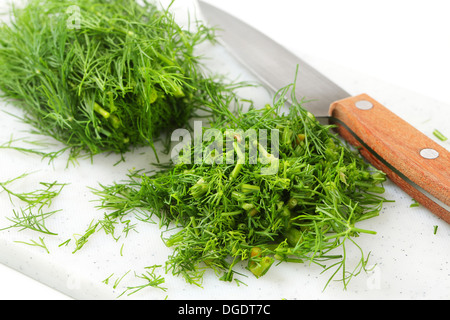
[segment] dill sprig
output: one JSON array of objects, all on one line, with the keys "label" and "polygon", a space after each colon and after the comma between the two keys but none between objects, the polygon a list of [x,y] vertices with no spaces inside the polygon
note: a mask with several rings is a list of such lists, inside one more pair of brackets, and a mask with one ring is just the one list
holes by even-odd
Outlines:
[{"label": "dill sprig", "polygon": [[39,238],[39,243],[36,241],[32,239],[30,239],[30,242],[19,241],[15,241],[16,243],[20,243],[25,244],[31,246],[40,247],[44,249],[47,253],[48,254],[50,254],[50,252],[46,245],[44,241],[44,238],[40,237]]},{"label": "dill sprig", "polygon": [[156,274],[155,270],[162,267],[161,265],[154,265],[144,268],[148,271],[139,275],[135,273],[135,277],[144,281],[144,283],[139,285],[133,286],[129,286],[117,297],[119,298],[126,294],[129,296],[137,293],[142,290],[146,288],[150,288],[150,287],[159,289],[165,292],[167,288],[162,286],[165,282],[165,277]]},{"label": "dill sprig", "polygon": [[84,157],[84,159],[93,155],[87,154],[81,154],[81,150],[75,150],[68,146],[62,146],[59,150],[53,151],[48,151],[49,148],[54,147],[52,144],[46,141],[38,140],[30,140],[26,138],[14,138],[11,134],[10,140],[0,145],[0,149],[14,150],[23,154],[30,155],[36,155],[41,157],[42,161],[47,160],[49,165],[62,155],[68,151],[70,152],[67,158],[67,168],[71,164],[75,166],[80,158]]},{"label": "dill sprig", "polygon": [[[200,58],[195,51],[200,43],[214,39],[214,30],[196,21],[186,29],[177,24],[169,8],[163,9],[148,1],[140,2],[133,0],[118,1],[82,0],[71,1],[49,0],[29,0],[23,8],[14,7],[11,11],[11,24],[0,24],[0,89],[3,95],[24,109],[26,114],[23,120],[31,124],[37,133],[51,136],[71,148],[71,158],[75,158],[85,151],[90,155],[106,151],[124,153],[134,146],[144,145],[153,147],[160,134],[170,129],[184,127],[195,112],[208,110],[210,99],[205,93],[205,86],[220,93],[233,90],[214,76],[207,76],[200,69]],[[78,8],[77,25],[72,25],[73,13],[69,8]]]},{"label": "dill sprig", "polygon": [[[101,199],[101,208],[111,210],[118,216],[125,215],[136,210],[147,210],[150,216],[158,217],[161,225],[169,229],[162,234],[165,244],[173,249],[173,254],[168,258],[166,269],[174,274],[183,276],[189,283],[201,285],[205,267],[214,269],[223,281],[231,281],[238,274],[235,267],[239,263],[247,263],[247,269],[257,277],[264,276],[274,264],[283,262],[298,263],[308,262],[316,264],[333,273],[326,285],[340,273],[345,288],[352,277],[366,268],[368,258],[355,240],[361,234],[374,235],[374,231],[362,229],[356,226],[358,222],[378,216],[385,199],[380,194],[384,192],[382,184],[386,179],[385,174],[368,165],[357,153],[349,148],[331,131],[332,127],[322,125],[302,107],[302,101],[294,96],[293,84],[279,91],[272,105],[259,109],[251,107],[246,113],[241,106],[233,115],[227,100],[217,99],[214,112],[222,115],[206,129],[216,128],[223,136],[223,153],[217,154],[211,150],[211,141],[203,141],[200,147],[191,146],[191,161],[182,162],[160,171],[147,173],[142,171],[130,172],[128,181],[102,187],[96,192]],[[252,129],[269,129],[266,141],[258,146],[258,163],[250,163],[250,142],[244,141],[246,147],[243,152],[236,144],[242,137],[228,134],[233,129],[246,131]],[[354,244],[362,257],[354,268],[346,267],[348,244]],[[279,151],[279,166],[274,174],[260,174],[274,158],[274,151]],[[278,129],[279,147],[270,145],[272,129]],[[281,114],[290,90],[292,103],[289,113]],[[228,162],[227,143],[234,145],[235,154],[231,155],[235,161]],[[207,156],[199,163],[193,162],[196,152]]]},{"label": "dill sprig", "polygon": [[39,182],[40,188],[27,192],[14,192],[8,185],[17,180],[27,177],[30,174],[24,174],[13,179],[4,182],[0,182],[0,188],[7,193],[12,204],[14,204],[14,200],[19,200],[26,205],[13,210],[13,216],[6,219],[12,223],[10,226],[0,229],[1,231],[13,228],[17,228],[21,231],[27,229],[50,235],[58,235],[46,228],[46,220],[53,215],[61,211],[59,210],[48,211],[54,199],[59,196],[63,189],[67,184],[58,183],[57,181],[51,182]]},{"label": "dill sprig", "polygon": [[57,233],[51,232],[45,225],[45,220],[61,210],[49,212],[44,212],[40,210],[37,213],[28,208],[26,210],[21,208],[20,210],[13,210],[13,218],[6,218],[13,224],[6,228],[0,230],[0,231],[12,228],[19,228],[19,231],[26,229],[28,229],[50,235],[57,235]]},{"label": "dill sprig", "polygon": [[99,226],[99,222],[95,223],[92,220],[85,232],[81,235],[74,235],[75,239],[75,248],[73,252],[74,253],[78,251],[84,247],[84,246],[88,241],[89,237],[93,235],[97,230],[98,224]]},{"label": "dill sprig", "polygon": [[[48,164],[52,163],[53,161],[70,148],[69,147],[65,147],[57,151],[51,152],[40,150],[35,147],[43,147],[48,148],[50,145],[42,141],[31,141],[27,139],[16,139],[11,136],[10,140],[0,145],[0,149],[5,149],[14,150],[20,152],[24,154],[32,154],[40,156],[43,160],[48,158]],[[28,146],[18,146],[16,142],[22,142]],[[72,160],[70,158],[68,162]]]}]

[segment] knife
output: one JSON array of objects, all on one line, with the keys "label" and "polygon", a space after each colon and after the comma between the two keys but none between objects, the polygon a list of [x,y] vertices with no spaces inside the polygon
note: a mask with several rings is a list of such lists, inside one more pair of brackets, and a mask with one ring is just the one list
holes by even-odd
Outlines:
[{"label": "knife", "polygon": [[296,82],[296,97],[305,98],[310,102],[302,105],[319,119],[327,121],[336,125],[336,130],[340,136],[359,149],[362,156],[375,167],[385,172],[389,179],[395,183],[414,199],[446,222],[450,224],[450,152],[435,142],[372,98],[366,94],[352,96],[309,65],[267,36],[235,17],[203,1],[199,0],[200,11],[210,25],[217,27],[219,42],[247,69],[267,88],[275,92],[286,85],[287,81],[293,79],[298,66],[299,76]]}]

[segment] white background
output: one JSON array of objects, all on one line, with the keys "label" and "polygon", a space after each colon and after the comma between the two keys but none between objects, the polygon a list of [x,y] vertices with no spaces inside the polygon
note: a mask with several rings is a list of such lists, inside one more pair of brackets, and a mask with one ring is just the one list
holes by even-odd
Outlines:
[{"label": "white background", "polygon": [[[210,0],[209,3],[216,4],[253,25],[300,55],[311,58],[311,61],[324,61],[388,83],[430,97],[430,101],[439,101],[450,105],[450,25],[448,0],[379,0],[375,1],[359,0],[317,0],[313,1],[303,0]],[[0,299],[67,299],[68,297],[0,264]],[[438,128],[450,138],[450,127]]]}]

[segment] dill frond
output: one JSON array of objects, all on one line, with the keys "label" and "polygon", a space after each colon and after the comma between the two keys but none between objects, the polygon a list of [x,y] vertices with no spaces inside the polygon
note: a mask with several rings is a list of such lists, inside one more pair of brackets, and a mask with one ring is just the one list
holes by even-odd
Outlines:
[{"label": "dill frond", "polygon": [[23,174],[8,181],[0,182],[0,190],[6,192],[8,195],[12,204],[14,204],[15,199],[26,205],[13,210],[13,216],[6,219],[12,223],[10,226],[0,229],[1,231],[13,228],[17,228],[21,231],[27,229],[50,235],[58,235],[47,228],[45,223],[47,219],[62,210],[58,210],[48,211],[54,199],[59,196],[63,189],[68,184],[59,183],[56,181],[50,183],[48,182],[40,182],[40,188],[27,192],[15,192],[8,186],[15,181],[26,177],[30,174]]}]

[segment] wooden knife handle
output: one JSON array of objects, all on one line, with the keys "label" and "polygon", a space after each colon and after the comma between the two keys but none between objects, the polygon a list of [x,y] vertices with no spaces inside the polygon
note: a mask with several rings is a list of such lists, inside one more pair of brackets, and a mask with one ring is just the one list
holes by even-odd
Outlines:
[{"label": "wooden knife handle", "polygon": [[[357,96],[334,102],[330,108],[330,116],[336,119],[338,133],[345,139],[355,146],[360,147],[361,154],[375,167],[385,172],[390,179],[417,201],[445,221],[450,224],[450,212],[443,206],[420,190],[421,188],[446,205],[450,207],[450,152],[429,138],[366,94]],[[351,131],[358,137],[354,136]]]}]

